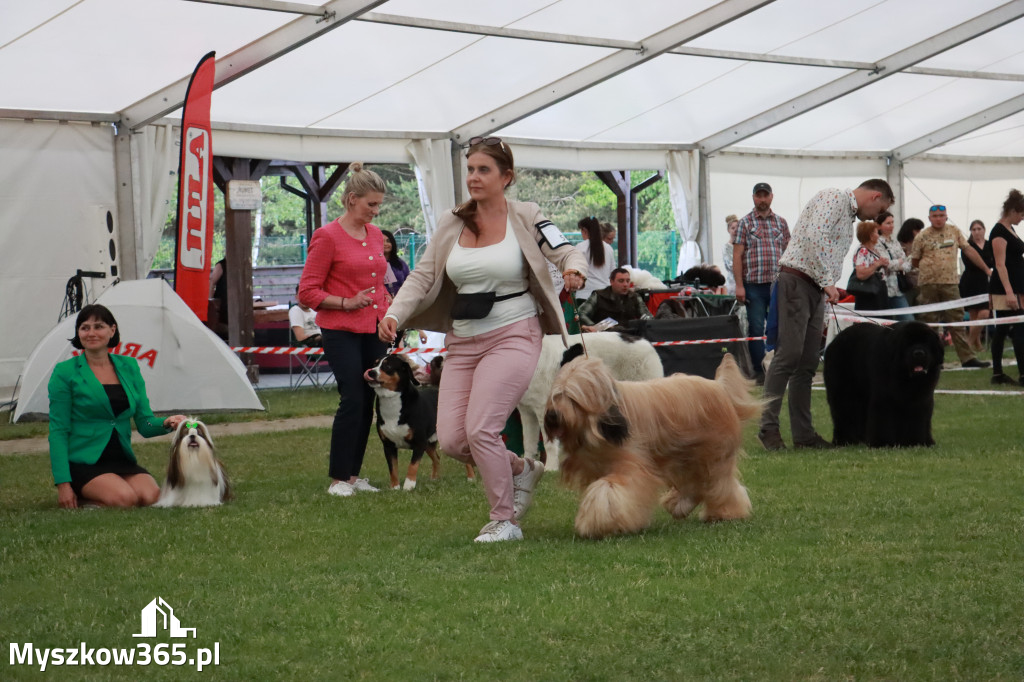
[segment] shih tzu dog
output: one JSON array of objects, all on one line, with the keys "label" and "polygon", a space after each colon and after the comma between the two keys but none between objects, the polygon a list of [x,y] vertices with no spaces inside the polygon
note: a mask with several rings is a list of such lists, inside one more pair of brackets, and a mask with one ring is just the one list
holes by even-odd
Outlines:
[{"label": "shih tzu dog", "polygon": [[737,462],[742,453],[742,425],[760,415],[761,403],[750,395],[749,386],[731,355],[725,354],[713,380],[681,374],[645,381],[615,381],[601,360],[578,357],[562,367],[553,384],[545,415],[545,429],[549,438],[559,438],[563,450],[562,481],[583,493],[575,521],[575,530],[580,537],[595,538],[638,532],[649,526],[659,493],[667,488],[661,499],[662,506],[678,520],[703,503],[701,518],[707,522],[747,518],[752,510],[746,488],[739,481]]},{"label": "shih tzu dog", "polygon": [[222,464],[216,456],[212,438],[206,425],[200,421],[189,418],[181,422],[176,429],[170,449],[170,456],[166,479],[159,499],[154,506],[161,507],[187,507],[216,506],[232,498],[231,484]]}]

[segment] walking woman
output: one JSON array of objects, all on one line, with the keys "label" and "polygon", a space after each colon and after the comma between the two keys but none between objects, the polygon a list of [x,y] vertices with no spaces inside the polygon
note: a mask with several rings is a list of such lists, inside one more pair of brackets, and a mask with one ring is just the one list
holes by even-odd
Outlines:
[{"label": "walking woman", "polygon": [[377,492],[367,479],[359,477],[373,416],[373,391],[363,379],[363,373],[388,350],[376,334],[377,323],[387,311],[390,297],[385,286],[385,274],[389,265],[384,254],[384,235],[371,222],[379,212],[386,190],[384,181],[374,172],[363,168],[361,163],[353,163],[342,196],[344,213],[334,221],[317,229],[310,240],[306,263],[301,276],[298,295],[300,303],[317,311],[316,321],[322,332],[324,352],[336,380],[340,399],[332,427],[329,474],[332,480],[327,493],[344,498],[358,492]]},{"label": "walking woman", "polygon": [[532,503],[533,491],[544,470],[542,463],[521,458],[504,447],[500,435],[507,419],[527,389],[540,355],[542,333],[566,335],[562,312],[547,264],[548,260],[562,273],[569,293],[584,285],[587,261],[540,212],[536,204],[506,200],[504,190],[516,180],[512,150],[497,137],[471,139],[467,153],[466,183],[471,199],[441,218],[427,250],[404,284],[378,328],[381,341],[391,343],[398,328],[421,328],[446,331],[448,352],[440,389],[437,426],[439,445],[450,456],[479,467],[490,508],[490,520],[475,538],[477,542],[520,540],[523,536],[518,523]]},{"label": "walking woman", "polygon": [[1018,364],[1018,371],[1024,371],[1024,324],[1003,325],[998,323],[999,318],[1021,315],[1024,290],[1024,243],[1014,228],[1024,217],[1024,195],[1012,188],[1002,208],[1002,215],[990,232],[990,241],[995,265],[990,278],[989,291],[992,308],[997,321],[991,342],[993,375],[990,381],[994,384],[1018,384],[1022,382],[1005,375],[1002,370],[1002,357],[1006,336],[1011,338],[1015,356]]}]

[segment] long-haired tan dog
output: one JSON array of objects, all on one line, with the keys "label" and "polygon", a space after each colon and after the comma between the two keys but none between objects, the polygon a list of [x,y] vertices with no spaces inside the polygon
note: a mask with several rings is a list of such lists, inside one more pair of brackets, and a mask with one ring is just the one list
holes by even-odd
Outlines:
[{"label": "long-haired tan dog", "polygon": [[562,481],[583,493],[575,523],[576,532],[587,539],[637,532],[649,526],[659,493],[668,487],[660,502],[675,519],[685,518],[698,504],[703,504],[702,521],[715,521],[746,518],[752,511],[746,488],[739,483],[737,461],[741,454],[742,424],[759,416],[762,404],[749,394],[750,382],[743,378],[732,356],[726,353],[713,380],[680,374],[641,382],[616,382],[599,359],[577,358],[563,367],[554,381],[545,416],[545,429],[549,438],[559,438],[563,447]]}]

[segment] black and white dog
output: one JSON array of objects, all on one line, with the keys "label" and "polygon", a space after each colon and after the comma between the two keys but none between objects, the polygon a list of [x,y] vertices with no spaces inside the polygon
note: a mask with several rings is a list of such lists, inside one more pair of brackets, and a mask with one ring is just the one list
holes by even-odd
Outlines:
[{"label": "black and white dog", "polygon": [[159,498],[154,507],[187,507],[216,506],[232,498],[231,484],[222,464],[216,456],[212,438],[206,425],[200,421],[190,418],[181,422],[176,429],[170,449],[170,456],[166,479]]},{"label": "black and white dog", "polygon": [[[389,470],[391,489],[399,489],[398,466],[398,449],[408,449],[413,452],[402,488],[407,491],[415,488],[419,464],[424,452],[432,461],[431,479],[437,479],[440,475],[440,459],[437,453],[436,418],[437,413],[438,391],[434,386],[420,387],[413,374],[414,366],[404,355],[391,354],[384,357],[375,366],[364,373],[364,378],[377,394],[376,414],[377,420],[377,431],[382,443]],[[474,480],[475,474],[472,465],[466,465],[467,477]]]}]

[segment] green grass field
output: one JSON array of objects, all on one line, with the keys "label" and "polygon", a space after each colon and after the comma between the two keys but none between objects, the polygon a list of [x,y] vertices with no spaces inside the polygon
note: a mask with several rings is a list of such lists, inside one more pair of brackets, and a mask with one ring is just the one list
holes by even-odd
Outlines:
[{"label": "green grass field", "polygon": [[[1021,396],[938,395],[935,419],[936,448],[765,453],[747,428],[748,456],[740,466],[755,509],[749,521],[705,526],[695,519],[675,522],[660,509],[646,534],[596,542],[580,541],[571,532],[577,497],[546,475],[524,526],[524,542],[482,546],[471,541],[488,516],[483,492],[448,458],[441,481],[425,480],[411,493],[389,491],[343,499],[326,496],[326,429],[220,438],[219,450],[236,483],[237,499],[220,509],[59,511],[45,454],[0,456],[0,640],[39,647],[134,647],[141,642],[186,643],[187,654],[219,644],[220,662],[198,673],[189,666],[34,667],[3,662],[0,679],[451,680],[1009,680],[1024,679]],[[140,610],[158,595],[173,607],[183,627],[197,628],[195,640],[140,640]],[[311,390],[306,397],[265,392],[264,398],[296,415],[313,406],[330,412],[333,397]],[[987,372],[948,372],[939,388],[988,388]],[[167,443],[162,440],[138,447],[139,459],[162,479]],[[379,485],[387,476],[379,441],[373,435],[363,472]],[[814,392],[815,421],[823,435],[832,433],[823,392]]]}]

